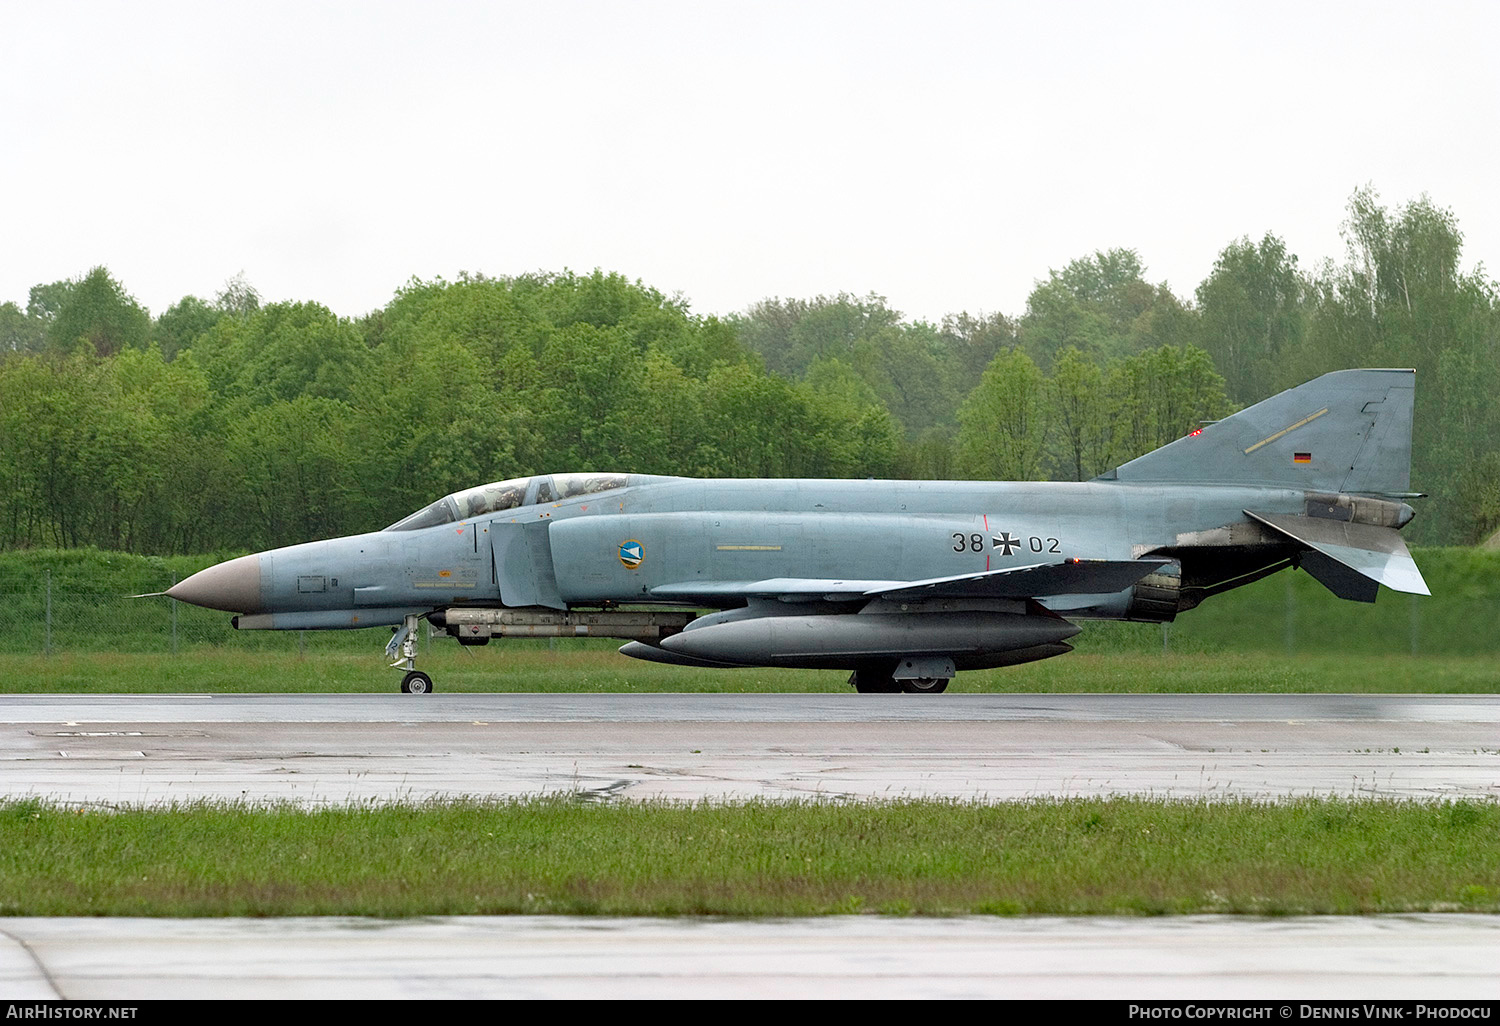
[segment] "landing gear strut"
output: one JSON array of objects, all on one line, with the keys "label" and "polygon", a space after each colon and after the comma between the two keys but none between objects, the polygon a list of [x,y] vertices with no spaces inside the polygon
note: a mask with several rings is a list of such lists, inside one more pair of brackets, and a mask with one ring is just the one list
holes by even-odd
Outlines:
[{"label": "landing gear strut", "polygon": [[400,689],[403,694],[424,694],[433,692],[433,683],[430,676],[415,669],[415,659],[417,651],[417,630],[420,618],[416,615],[406,615],[402,625],[394,634],[386,649],[387,658],[394,658],[391,667],[406,670]]}]

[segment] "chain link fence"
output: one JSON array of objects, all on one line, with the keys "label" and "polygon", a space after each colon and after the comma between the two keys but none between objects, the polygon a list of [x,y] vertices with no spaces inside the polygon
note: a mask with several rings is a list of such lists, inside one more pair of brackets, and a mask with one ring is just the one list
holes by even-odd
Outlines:
[{"label": "chain link fence", "polygon": [[[231,626],[231,613],[205,609],[159,595],[138,598],[116,592],[94,591],[63,583],[48,569],[35,574],[0,575],[0,652],[23,654],[50,654],[67,652],[176,653],[200,647],[301,652],[326,651],[366,651],[385,642],[388,631],[239,631]],[[164,591],[176,583],[176,575],[166,574],[159,582],[148,582],[145,591]]]},{"label": "chain link fence", "polygon": [[[1253,651],[1273,653],[1355,652],[1400,655],[1500,655],[1500,574],[1455,573],[1437,570],[1428,574],[1432,598],[1382,591],[1375,606],[1339,601],[1305,574],[1288,572],[1212,599],[1169,624],[1084,623],[1084,632],[1071,641],[1080,651],[1173,652]],[[32,572],[0,572],[0,652],[22,654],[77,652],[128,652],[175,653],[198,648],[301,653],[370,651],[388,641],[387,629],[316,631],[237,631],[230,624],[232,614],[200,608],[159,595],[133,598],[133,592],[163,592],[177,581],[177,573],[132,574],[129,593],[89,586],[89,575],[38,568]]]}]

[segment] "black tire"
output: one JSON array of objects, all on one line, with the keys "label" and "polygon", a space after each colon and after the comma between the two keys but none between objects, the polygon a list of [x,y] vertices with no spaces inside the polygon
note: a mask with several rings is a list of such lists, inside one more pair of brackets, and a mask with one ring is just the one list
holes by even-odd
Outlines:
[{"label": "black tire", "polygon": [[401,692],[409,694],[426,694],[433,692],[433,682],[429,675],[419,671],[411,671],[404,676],[401,685]]},{"label": "black tire", "polygon": [[935,694],[945,692],[950,680],[943,678],[916,678],[901,681],[901,690],[906,693],[929,694]]},{"label": "black tire", "polygon": [[862,669],[854,671],[850,678],[849,683],[860,693],[899,693],[901,689],[900,685],[893,679],[888,671]]}]

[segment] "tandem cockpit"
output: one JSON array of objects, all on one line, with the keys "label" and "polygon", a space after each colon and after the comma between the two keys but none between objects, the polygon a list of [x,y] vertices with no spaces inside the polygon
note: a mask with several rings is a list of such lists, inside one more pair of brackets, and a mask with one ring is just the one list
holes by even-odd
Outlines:
[{"label": "tandem cockpit", "polygon": [[572,498],[624,488],[630,483],[630,475],[613,473],[567,473],[517,478],[483,485],[450,494],[387,527],[384,531],[412,531],[487,515],[525,506],[557,502]]}]

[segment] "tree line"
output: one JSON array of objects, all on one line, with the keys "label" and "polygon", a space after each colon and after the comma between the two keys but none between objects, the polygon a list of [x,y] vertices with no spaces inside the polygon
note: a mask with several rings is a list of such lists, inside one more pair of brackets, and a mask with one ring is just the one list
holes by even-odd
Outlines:
[{"label": "tree line", "polygon": [[695,314],[681,298],[606,271],[410,281],[384,308],[351,320],[313,302],[266,302],[240,277],[211,299],[188,296],[153,318],[105,268],[31,289],[26,304],[0,303],[0,548],[85,545],[158,554],[256,549],[383,526],[440,495],[476,483],[541,472],[596,469],[699,476],[893,477],[1085,480],[1239,408],[1332,368],[1405,365],[1418,369],[1413,487],[1432,494],[1412,530],[1418,542],[1468,543],[1500,527],[1500,303],[1494,281],[1460,265],[1462,238],[1455,216],[1424,197],[1391,210],[1364,188],[1348,202],[1345,258],[1305,271],[1277,235],[1231,241],[1190,299],[1150,282],[1137,252],[1120,248],[1086,255],[1038,280],[1021,315],[955,313],[936,323],[905,318],[878,295],[766,300],[729,317]]}]

